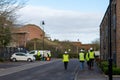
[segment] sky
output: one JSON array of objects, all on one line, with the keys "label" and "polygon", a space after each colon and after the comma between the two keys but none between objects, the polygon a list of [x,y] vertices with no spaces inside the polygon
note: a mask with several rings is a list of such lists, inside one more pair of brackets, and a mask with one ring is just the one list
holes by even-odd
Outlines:
[{"label": "sky", "polygon": [[[38,26],[43,29],[44,27],[44,30],[47,36],[51,37],[52,40],[57,39],[60,41],[78,41],[78,40],[84,44],[90,43],[96,39],[99,38],[99,26],[102,20],[108,6],[109,2],[109,0],[28,0],[28,1],[25,7],[23,8],[18,12],[21,17],[18,19],[21,20],[21,23],[28,24],[34,24]],[[46,22],[45,23],[45,25],[41,25],[42,21]]]}]

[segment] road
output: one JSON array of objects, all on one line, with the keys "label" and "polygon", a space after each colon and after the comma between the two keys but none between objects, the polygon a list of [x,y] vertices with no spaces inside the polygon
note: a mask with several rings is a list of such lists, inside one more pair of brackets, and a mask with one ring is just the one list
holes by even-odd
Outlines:
[{"label": "road", "polygon": [[26,69],[26,67],[24,70],[20,70],[19,72],[19,70],[13,73],[10,73],[6,75],[0,76],[0,80],[73,80],[75,76],[75,74],[77,70],[79,65],[79,61],[75,59],[71,59],[68,65],[68,70],[64,70],[64,66],[63,65],[62,60],[57,60],[52,62],[52,60],[49,64],[48,62],[47,64],[46,61],[42,62],[43,63],[46,63],[46,64],[41,65],[37,65],[40,64],[42,63],[40,62],[36,62],[38,63],[34,62],[33,64],[35,65],[31,68]]}]

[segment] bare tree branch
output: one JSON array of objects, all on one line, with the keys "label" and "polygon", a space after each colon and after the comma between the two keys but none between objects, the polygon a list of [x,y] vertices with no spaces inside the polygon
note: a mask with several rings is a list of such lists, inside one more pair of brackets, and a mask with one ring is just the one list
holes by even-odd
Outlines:
[{"label": "bare tree branch", "polygon": [[[9,19],[9,16],[10,18],[12,14],[13,15],[15,15],[16,11],[17,11],[24,7],[27,0],[20,0],[22,1],[14,0],[0,0],[0,16],[3,16]],[[13,16],[13,17],[14,17],[15,16]]]},{"label": "bare tree branch", "polygon": [[4,46],[3,47],[8,45],[11,39],[11,30],[9,29],[13,29],[11,27],[12,25],[15,21],[17,17],[16,13],[17,11],[25,6],[26,0],[0,0],[0,46]]}]

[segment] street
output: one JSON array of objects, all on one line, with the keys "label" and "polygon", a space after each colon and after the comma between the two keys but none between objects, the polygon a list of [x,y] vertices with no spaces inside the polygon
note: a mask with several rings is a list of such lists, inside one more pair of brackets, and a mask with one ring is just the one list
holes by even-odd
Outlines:
[{"label": "street", "polygon": [[[34,67],[19,71],[19,70],[13,73],[8,74],[6,75],[0,76],[0,80],[73,80],[75,76],[76,70],[77,70],[79,65],[79,61],[75,59],[71,59],[68,65],[68,70],[64,70],[64,68],[63,63],[61,59],[57,60],[52,61],[54,62],[50,61],[50,63],[48,60],[48,64],[46,61],[35,62],[31,64],[35,64],[34,65]],[[41,64],[41,63],[44,65],[38,65],[38,63]],[[35,66],[36,63],[37,66]],[[47,63],[45,64],[42,63]]]}]

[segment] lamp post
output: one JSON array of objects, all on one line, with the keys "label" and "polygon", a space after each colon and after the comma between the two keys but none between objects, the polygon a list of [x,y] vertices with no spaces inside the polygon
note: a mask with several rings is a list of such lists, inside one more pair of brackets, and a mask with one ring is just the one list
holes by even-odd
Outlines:
[{"label": "lamp post", "polygon": [[112,12],[112,1],[114,0],[109,0],[109,20],[108,33],[108,47],[109,59],[109,63],[108,67],[109,75],[108,73],[109,79],[109,80],[113,80],[112,75],[112,46],[111,35],[112,37],[111,32],[111,26],[112,28],[111,22],[112,18],[111,20]]},{"label": "lamp post", "polygon": [[44,35],[45,37],[44,29],[44,25],[45,25],[44,21],[42,21],[43,33],[43,51],[44,49]]}]

